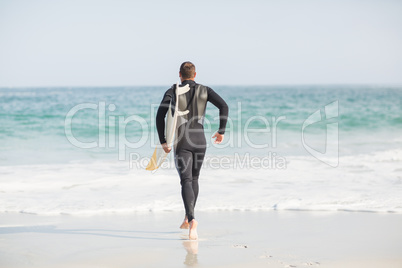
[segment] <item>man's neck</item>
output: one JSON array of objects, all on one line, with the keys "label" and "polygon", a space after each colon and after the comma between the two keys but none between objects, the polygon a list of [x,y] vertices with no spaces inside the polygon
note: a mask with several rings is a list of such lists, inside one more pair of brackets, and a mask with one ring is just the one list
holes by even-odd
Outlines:
[{"label": "man's neck", "polygon": [[195,78],[190,78],[182,79],[181,77],[181,82],[183,83],[185,81],[195,81]]},{"label": "man's neck", "polygon": [[181,84],[190,84],[195,83],[194,79],[186,79],[182,81],[181,80]]}]

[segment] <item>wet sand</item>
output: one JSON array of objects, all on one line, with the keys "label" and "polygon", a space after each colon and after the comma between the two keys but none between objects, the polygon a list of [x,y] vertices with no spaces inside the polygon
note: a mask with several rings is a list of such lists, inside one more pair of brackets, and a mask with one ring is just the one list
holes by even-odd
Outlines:
[{"label": "wet sand", "polygon": [[18,213],[0,213],[0,267],[179,267],[367,267],[402,267],[402,257],[400,249],[402,248],[402,215],[386,213],[342,212],[274,211],[245,212],[239,211],[216,211],[212,212],[197,212],[196,217],[199,222],[198,231],[199,241],[188,241],[188,230],[178,229],[184,216],[180,212],[158,212],[123,214],[108,214],[89,216],[72,216],[68,215],[46,216]]}]

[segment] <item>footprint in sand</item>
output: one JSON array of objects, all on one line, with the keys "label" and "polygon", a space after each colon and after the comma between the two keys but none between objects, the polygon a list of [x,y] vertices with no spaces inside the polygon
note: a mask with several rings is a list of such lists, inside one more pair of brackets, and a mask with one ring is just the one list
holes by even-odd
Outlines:
[{"label": "footprint in sand", "polygon": [[248,248],[248,246],[246,245],[234,244],[236,245],[232,245],[232,247],[237,248]]}]

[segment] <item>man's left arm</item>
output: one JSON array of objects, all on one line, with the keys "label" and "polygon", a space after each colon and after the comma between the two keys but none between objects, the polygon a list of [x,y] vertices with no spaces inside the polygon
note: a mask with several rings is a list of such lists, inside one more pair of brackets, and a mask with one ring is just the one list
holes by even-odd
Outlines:
[{"label": "man's left arm", "polygon": [[229,109],[227,104],[215,91],[208,87],[208,101],[209,101],[219,109],[219,128],[218,132],[211,138],[216,138],[215,142],[213,143],[218,143],[222,142],[224,135],[227,122]]}]

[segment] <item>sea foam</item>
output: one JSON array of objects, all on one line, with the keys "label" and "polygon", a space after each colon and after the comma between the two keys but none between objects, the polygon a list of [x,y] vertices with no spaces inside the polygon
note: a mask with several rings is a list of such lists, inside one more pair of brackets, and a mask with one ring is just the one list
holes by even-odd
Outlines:
[{"label": "sea foam", "polygon": [[[258,168],[247,165],[241,167],[233,165],[221,168],[205,166],[200,175],[200,191],[196,209],[205,211],[212,210],[266,210],[359,211],[402,213],[402,149],[375,152],[374,153],[340,157],[338,167],[333,168],[312,157],[302,156],[287,157],[286,168]],[[15,212],[45,214],[73,214],[86,215],[104,213],[127,213],[139,211],[182,211],[183,207],[180,192],[179,178],[173,164],[168,168],[152,173],[136,166],[130,167],[128,161],[105,161],[81,162],[77,161],[64,164],[8,166],[0,166],[0,212]]]}]

